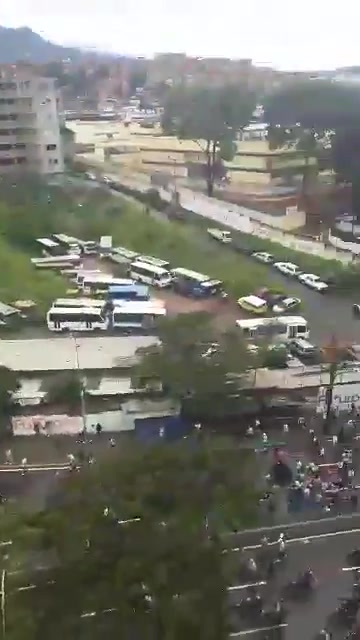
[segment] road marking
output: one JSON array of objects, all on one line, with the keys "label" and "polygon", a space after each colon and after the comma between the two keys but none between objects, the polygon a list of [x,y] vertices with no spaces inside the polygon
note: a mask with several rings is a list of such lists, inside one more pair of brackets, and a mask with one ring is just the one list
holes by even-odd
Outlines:
[{"label": "road marking", "polygon": [[233,591],[245,589],[255,587],[263,586],[267,584],[267,582],[265,581],[258,581],[260,582],[255,582],[247,584],[239,585],[235,585],[227,588],[228,591]]},{"label": "road marking", "polygon": [[360,570],[360,566],[356,566],[354,567],[343,567],[342,570],[343,572],[347,572]]},{"label": "road marking", "polygon": [[[256,582],[240,585],[234,585],[227,588],[228,591],[236,591],[254,587],[264,586],[268,583],[265,581]],[[25,586],[16,588],[15,591],[26,591],[35,589],[38,585],[34,584],[30,584]],[[22,572],[20,571],[14,571],[9,573],[9,575],[15,575]],[[48,581],[47,584],[50,585],[55,584],[55,581]],[[91,614],[85,614],[88,616],[95,615],[95,611]],[[103,611],[105,612],[109,610]]]},{"label": "road marking", "polygon": [[[286,544],[299,543],[305,543],[309,542],[313,540],[317,540],[335,537],[337,536],[353,534],[360,533],[360,528],[350,530],[333,532],[311,535],[299,538],[287,539]],[[264,548],[264,545],[258,544],[256,545],[243,546],[243,550],[255,550],[259,549]],[[265,546],[272,546],[280,544],[278,541],[273,541],[268,543],[269,544]],[[241,551],[241,548],[237,547],[228,551],[236,552]]]},{"label": "road marking", "polygon": [[231,632],[230,637],[239,637],[258,633],[265,632],[288,627],[288,623],[283,623],[283,624],[267,627],[259,628],[243,631],[232,633]]},{"label": "road marking", "polygon": [[15,468],[11,467],[4,469],[0,469],[0,473],[24,473],[24,474],[33,472],[50,471],[56,471],[70,469],[70,465],[64,465],[56,467],[51,466],[35,467],[17,467]]},{"label": "road marking", "polygon": [[332,523],[345,520],[350,520],[360,516],[360,513],[345,514],[322,519],[288,523],[270,526],[266,526],[258,528],[231,532],[223,534],[223,537],[227,537],[245,535],[253,535],[261,533],[265,534],[274,531],[280,531],[280,532],[298,527],[314,526]]}]

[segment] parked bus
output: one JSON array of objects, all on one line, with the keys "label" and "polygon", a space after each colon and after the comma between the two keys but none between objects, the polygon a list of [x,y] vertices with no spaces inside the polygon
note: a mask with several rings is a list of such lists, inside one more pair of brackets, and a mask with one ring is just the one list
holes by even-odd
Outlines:
[{"label": "parked bus", "polygon": [[151,300],[146,302],[132,301],[114,307],[112,314],[112,325],[114,329],[140,329],[149,330],[153,328],[157,319],[166,316],[166,310],[164,305],[161,301],[157,302]]},{"label": "parked bus", "polygon": [[96,276],[103,275],[103,273],[100,269],[93,270],[79,269],[76,274],[75,281],[78,287],[82,288],[84,280],[87,277],[91,277]]},{"label": "parked bus", "polygon": [[208,297],[216,295],[224,295],[223,288],[223,283],[219,280],[212,280],[209,276],[184,268],[171,269],[171,274],[173,278],[173,287],[175,291],[183,295],[198,297]]},{"label": "parked bus", "polygon": [[93,293],[100,294],[105,294],[108,290],[110,286],[130,285],[135,283],[133,280],[128,278],[126,279],[114,278],[113,276],[106,274],[93,274],[95,275],[85,276],[82,285],[78,286],[87,294]]},{"label": "parked bus", "polygon": [[81,264],[81,257],[78,255],[63,255],[61,256],[56,256],[40,258],[31,258],[31,263],[37,268],[63,269],[72,268]]},{"label": "parked bus", "polygon": [[59,245],[71,254],[75,254],[80,252],[80,242],[77,238],[69,236],[65,234],[59,233],[61,234],[52,234],[52,239],[56,241]]},{"label": "parked bus", "polygon": [[237,320],[236,324],[241,330],[245,338],[256,340],[256,338],[269,338],[270,340],[282,342],[298,338],[308,339],[310,333],[307,321],[304,317],[298,316],[279,316],[275,317],[261,318],[255,319]]},{"label": "parked bus", "polygon": [[138,261],[147,264],[169,270],[170,264],[168,261],[156,258],[157,257],[139,255],[137,258]]},{"label": "parked bus", "polygon": [[59,243],[51,239],[47,238],[38,238],[36,241],[37,243],[40,247],[44,256],[53,256],[57,255],[61,253],[61,247]]},{"label": "parked bus", "polygon": [[[139,254],[140,253],[130,250],[129,250],[123,247],[114,247],[111,249],[111,253],[113,256],[117,256],[124,259],[124,261],[131,262],[138,258]],[[113,257],[110,254],[109,258]]]},{"label": "parked bus", "polygon": [[120,301],[125,300],[146,301],[150,299],[150,294],[149,287],[141,285],[135,284],[128,285],[113,285],[109,287],[107,297],[110,300],[116,301],[118,300]]},{"label": "parked bus", "polygon": [[104,300],[88,298],[59,298],[54,300],[52,304],[52,308],[80,308],[85,307],[98,308],[103,309],[105,302]]},{"label": "parked bus", "polygon": [[106,330],[108,326],[108,321],[101,308],[97,307],[89,307],[85,306],[80,308],[68,307],[52,307],[48,312],[46,317],[48,329],[55,332],[70,331],[83,331]]},{"label": "parked bus", "polygon": [[138,260],[131,264],[129,270],[129,275],[133,280],[137,280],[146,284],[162,288],[168,287],[171,285],[172,279],[168,270],[161,267],[142,262]]}]

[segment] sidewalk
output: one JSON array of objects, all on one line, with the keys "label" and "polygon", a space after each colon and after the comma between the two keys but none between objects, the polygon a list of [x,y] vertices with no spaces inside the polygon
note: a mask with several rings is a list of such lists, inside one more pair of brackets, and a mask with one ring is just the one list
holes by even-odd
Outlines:
[{"label": "sidewalk", "polygon": [[[338,251],[334,248],[325,246],[322,242],[308,239],[297,238],[293,235],[276,229],[270,228],[262,224],[257,219],[259,212],[240,206],[215,199],[202,194],[196,193],[186,188],[182,187],[178,189],[181,205],[186,209],[198,215],[238,231],[276,242],[291,249],[315,256],[327,260],[337,260],[347,265],[352,262],[352,254]],[[142,175],[130,177],[108,172],[107,175],[125,186],[145,192],[152,186],[147,177]],[[156,187],[163,199],[167,201],[171,200],[172,192],[162,188]]]}]

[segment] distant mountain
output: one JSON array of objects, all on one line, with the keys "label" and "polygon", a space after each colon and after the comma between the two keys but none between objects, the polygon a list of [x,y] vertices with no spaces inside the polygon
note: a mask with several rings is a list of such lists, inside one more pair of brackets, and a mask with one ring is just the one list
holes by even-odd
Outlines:
[{"label": "distant mountain", "polygon": [[0,26],[0,64],[14,64],[20,61],[23,61],[35,64],[42,64],[55,61],[59,61],[67,59],[78,60],[84,55],[81,49],[64,47],[55,44],[46,40],[26,26],[15,29]]}]

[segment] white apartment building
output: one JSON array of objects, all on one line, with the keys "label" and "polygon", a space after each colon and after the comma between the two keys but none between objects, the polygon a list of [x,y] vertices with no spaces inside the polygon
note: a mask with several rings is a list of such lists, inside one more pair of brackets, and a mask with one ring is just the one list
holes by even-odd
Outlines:
[{"label": "white apartment building", "polygon": [[41,174],[51,174],[63,172],[64,168],[63,150],[60,129],[61,122],[59,116],[59,96],[53,79],[38,77],[30,69],[12,68],[0,69],[0,174],[16,170],[25,170]]}]

